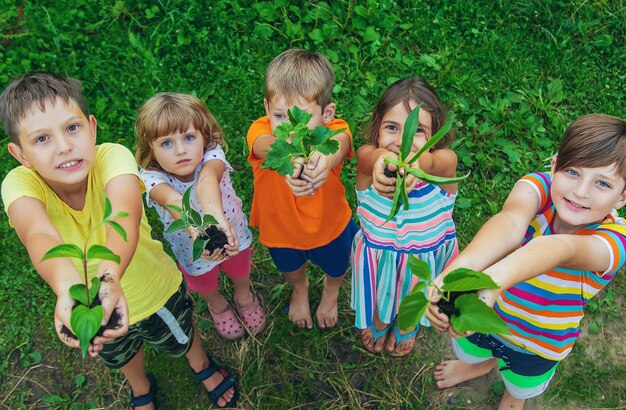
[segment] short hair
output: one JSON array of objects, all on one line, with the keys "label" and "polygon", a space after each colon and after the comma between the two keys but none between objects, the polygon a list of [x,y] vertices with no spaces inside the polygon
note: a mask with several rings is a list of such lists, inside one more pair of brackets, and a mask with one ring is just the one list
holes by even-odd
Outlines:
[{"label": "short hair", "polygon": [[226,145],[219,125],[205,104],[198,98],[188,94],[176,93],[157,93],[146,102],[140,109],[136,121],[135,133],[136,137],[136,160],[140,168],[160,170],[161,168],[154,155],[150,143],[158,138],[169,134],[186,132],[191,125],[201,133],[204,139],[205,151],[219,145],[226,149]]},{"label": "short hair", "polygon": [[613,116],[602,114],[590,114],[582,117],[573,122],[567,129],[561,139],[555,166],[555,172],[568,167],[577,167],[594,168],[608,166],[612,164],[616,165],[618,173],[626,180],[626,121]]},{"label": "short hair", "polygon": [[[422,108],[429,112],[432,117],[432,136],[445,124],[447,113],[435,89],[424,80],[416,77],[411,77],[396,81],[385,91],[379,100],[372,114],[372,118],[366,130],[369,135],[369,143],[378,147],[379,132],[383,117],[387,111],[391,109],[401,102],[409,113],[411,110],[410,103],[414,102],[418,104],[423,103]],[[438,149],[446,147],[454,140],[454,133],[451,129],[432,149]]]},{"label": "short hair", "polygon": [[271,61],[265,72],[265,96],[268,101],[277,96],[286,98],[287,102],[292,102],[297,98],[302,98],[308,101],[314,101],[324,109],[331,101],[335,77],[332,66],[328,59],[319,53],[301,49],[290,49],[285,51]]},{"label": "short hair", "polygon": [[53,73],[45,72],[28,72],[14,79],[6,88],[0,96],[0,118],[5,130],[15,144],[19,144],[19,122],[25,118],[27,112],[35,102],[41,111],[45,111],[45,104],[48,100],[54,105],[59,97],[67,104],[71,101],[77,105],[87,118],[89,115],[88,106],[82,92],[81,82],[76,79]]}]

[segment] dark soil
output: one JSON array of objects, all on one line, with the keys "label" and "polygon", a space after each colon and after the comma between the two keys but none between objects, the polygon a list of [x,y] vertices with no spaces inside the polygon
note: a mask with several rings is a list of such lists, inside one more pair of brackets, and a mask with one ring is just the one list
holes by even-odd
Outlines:
[{"label": "dark soil", "polygon": [[198,237],[203,240],[209,239],[209,241],[204,248],[210,253],[219,248],[223,249],[228,243],[228,239],[225,233],[217,228],[218,227],[214,225],[209,226],[211,227],[206,228],[203,232],[201,231]]},{"label": "dark soil", "polygon": [[454,305],[455,300],[462,295],[471,293],[475,293],[475,291],[460,291],[458,292],[454,291],[449,293],[449,300],[440,299],[437,303],[440,312],[444,313],[450,319],[452,315],[459,316],[460,312]]},{"label": "dark soil", "polygon": [[[117,310],[113,310],[108,322],[105,326],[101,326],[99,330],[96,334],[96,336],[102,336],[103,332],[108,329],[115,329],[119,327],[121,323],[121,317]],[[74,339],[78,338],[64,325],[61,331],[64,335]],[[101,301],[98,295],[94,301],[94,305],[101,305]],[[74,307],[78,306],[78,302]]]},{"label": "dark soil", "polygon": [[384,172],[384,174],[386,177],[393,178],[397,177],[397,171],[391,171],[387,168],[389,167],[385,167]]}]

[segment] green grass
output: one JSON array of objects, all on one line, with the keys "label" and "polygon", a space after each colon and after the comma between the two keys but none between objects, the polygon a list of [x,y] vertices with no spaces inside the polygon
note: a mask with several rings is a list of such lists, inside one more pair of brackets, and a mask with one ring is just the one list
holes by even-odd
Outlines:
[{"label": "green grass", "polygon": [[[334,94],[340,116],[348,121],[359,146],[366,122],[378,97],[393,80],[419,74],[437,87],[443,100],[457,116],[455,149],[460,158],[460,172],[473,171],[468,181],[462,184],[455,214],[461,244],[466,244],[482,223],[498,209],[518,176],[544,167],[566,126],[580,115],[599,111],[623,117],[626,85],[625,59],[626,15],[623,1],[463,1],[434,2],[370,0],[366,1],[304,2],[197,1],[161,0],[154,2],[109,1],[69,2],[0,0],[0,87],[27,70],[54,70],[82,79],[91,111],[99,121],[98,140],[118,142],[132,148],[134,115],[142,103],[157,91],[193,92],[206,102],[225,132],[229,147],[227,156],[234,168],[234,185],[248,213],[252,195],[252,176],[244,140],[248,125],[263,114],[263,73],[270,60],[288,47],[301,47],[323,52],[333,63],[337,78]],[[344,286],[340,299],[340,325],[334,330],[295,331],[284,313],[290,294],[262,246],[255,242],[253,284],[271,313],[269,329],[257,338],[233,342],[221,341],[212,329],[202,332],[206,347],[240,377],[243,408],[480,408],[496,406],[499,386],[495,375],[469,386],[439,393],[430,377],[435,364],[450,353],[449,342],[431,330],[421,331],[413,356],[397,360],[365,352],[353,327],[354,316],[349,307],[349,285]],[[122,408],[128,405],[128,388],[119,372],[108,372],[98,361],[82,360],[58,341],[52,325],[54,296],[33,269],[4,212],[0,220],[2,250],[0,288],[0,408]],[[536,408],[626,407],[623,341],[625,279],[621,274],[588,311],[584,331],[572,355],[559,365],[556,378],[544,396],[531,402]],[[209,402],[183,362],[148,350],[146,363],[157,374],[163,408],[206,408]],[[347,162],[343,177],[349,201],[354,206],[355,163]],[[321,286],[319,271],[311,272],[313,309],[319,301]],[[0,154],[0,177],[17,164],[4,149]],[[207,319],[206,307],[200,302],[196,311],[200,320]],[[599,325],[596,333],[586,331],[592,323]]]}]

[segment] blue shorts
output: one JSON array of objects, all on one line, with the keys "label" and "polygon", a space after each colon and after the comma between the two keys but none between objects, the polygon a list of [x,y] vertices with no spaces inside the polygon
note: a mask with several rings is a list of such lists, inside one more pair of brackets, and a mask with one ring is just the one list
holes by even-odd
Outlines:
[{"label": "blue shorts", "polygon": [[292,272],[302,267],[308,259],[313,263],[318,266],[329,276],[335,278],[343,276],[350,265],[351,244],[354,236],[359,229],[354,220],[350,219],[346,227],[338,238],[323,246],[309,250],[300,250],[289,248],[267,248],[277,268],[282,272]]}]

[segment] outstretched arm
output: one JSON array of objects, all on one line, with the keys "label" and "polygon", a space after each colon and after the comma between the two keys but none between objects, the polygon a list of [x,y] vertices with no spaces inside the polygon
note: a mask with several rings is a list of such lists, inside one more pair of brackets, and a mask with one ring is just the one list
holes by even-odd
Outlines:
[{"label": "outstretched arm", "polygon": [[334,154],[324,155],[317,151],[312,153],[302,172],[302,178],[311,184],[310,188],[314,191],[316,190],[325,183],[331,171],[345,159],[350,151],[351,145],[351,140],[347,133],[340,133],[331,138],[339,142],[339,148]]}]

